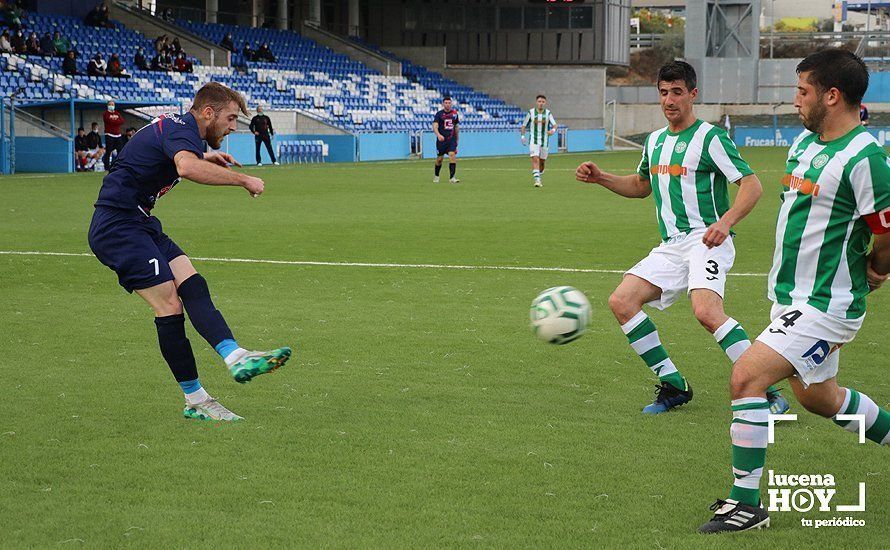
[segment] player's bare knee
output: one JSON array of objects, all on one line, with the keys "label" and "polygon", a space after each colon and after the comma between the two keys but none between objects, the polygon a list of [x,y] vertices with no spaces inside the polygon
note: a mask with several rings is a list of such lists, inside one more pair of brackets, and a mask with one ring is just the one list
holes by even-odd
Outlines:
[{"label": "player's bare knee", "polygon": [[711,304],[693,304],[693,312],[696,318],[704,328],[713,334],[717,331],[725,320],[726,316],[721,308],[716,308]]},{"label": "player's bare knee", "polygon": [[629,321],[641,308],[631,300],[623,293],[619,290],[615,290],[609,297],[608,302],[610,308],[617,319],[623,324]]},{"label": "player's bare knee", "polygon": [[153,307],[157,316],[165,316],[178,315],[183,313],[183,305],[178,295],[174,292],[173,292],[154,304]]},{"label": "player's bare knee", "polygon": [[737,399],[762,395],[765,391],[768,384],[764,385],[754,374],[754,370],[747,367],[747,363],[740,359],[733,367],[730,380],[730,393],[733,400]]}]

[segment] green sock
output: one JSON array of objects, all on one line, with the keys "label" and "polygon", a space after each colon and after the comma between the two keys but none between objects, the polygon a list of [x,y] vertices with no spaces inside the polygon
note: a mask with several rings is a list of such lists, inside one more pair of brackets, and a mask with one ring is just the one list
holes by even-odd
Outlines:
[{"label": "green sock", "polygon": [[633,349],[653,372],[658,376],[660,381],[666,381],[675,387],[682,390],[686,390],[686,382],[669,357],[660,340],[656,327],[647,314],[641,311],[621,327]]}]

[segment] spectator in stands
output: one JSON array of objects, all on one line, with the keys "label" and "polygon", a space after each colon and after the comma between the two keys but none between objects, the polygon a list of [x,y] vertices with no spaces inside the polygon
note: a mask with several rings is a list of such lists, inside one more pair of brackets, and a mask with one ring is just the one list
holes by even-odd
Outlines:
[{"label": "spectator in stands", "polygon": [[256,61],[266,61],[274,63],[276,59],[269,46],[268,43],[263,43],[261,47],[257,51],[255,55]]},{"label": "spectator in stands", "polygon": [[105,152],[103,156],[103,166],[107,172],[111,166],[113,153],[119,154],[125,143],[122,139],[121,128],[125,121],[123,115],[116,110],[115,100],[110,100],[107,104],[107,109],[103,116],[103,120],[105,132]]},{"label": "spectator in stands", "polygon": [[169,41],[167,35],[160,35],[155,41],[154,45],[156,53],[164,53],[168,50],[169,46]]},{"label": "spectator in stands", "polygon": [[46,31],[40,40],[40,47],[42,55],[47,56],[53,56],[56,54],[54,42],[50,33]]},{"label": "spectator in stands", "polygon": [[175,23],[175,18],[174,14],[173,9],[168,7],[163,11],[162,15],[162,19],[170,23]]},{"label": "spectator in stands", "polygon": [[246,41],[243,48],[242,53],[245,61],[254,61],[255,57],[255,51],[251,47],[250,42]]},{"label": "spectator in stands", "polygon": [[7,53],[12,53],[12,44],[11,46],[9,31],[5,29],[0,36],[0,52]]},{"label": "spectator in stands", "polygon": [[26,48],[27,54],[32,55],[39,55],[42,53],[39,40],[35,32],[31,32],[27,40],[26,44]]},{"label": "spectator in stands", "polygon": [[131,75],[126,72],[122,66],[120,60],[119,55],[115,53],[111,57],[108,63],[108,75],[112,77],[119,78],[130,78]]},{"label": "spectator in stands", "polygon": [[73,76],[79,75],[76,62],[75,53],[73,50],[69,50],[67,55],[62,63],[62,70],[64,75]]},{"label": "spectator in stands", "polygon": [[152,60],[151,65],[151,70],[156,71],[168,71],[168,72],[172,70],[172,60],[168,54],[164,52],[158,52]]},{"label": "spectator in stands", "polygon": [[85,171],[94,169],[97,162],[102,156],[104,152],[102,145],[101,137],[98,131],[98,123],[94,121],[91,125],[91,132],[86,135],[87,155],[87,159],[84,166]]},{"label": "spectator in stands", "polygon": [[21,29],[17,29],[11,38],[10,42],[12,47],[13,52],[17,54],[23,54],[27,53],[27,48],[23,32]]},{"label": "spectator in stands", "polygon": [[96,53],[96,55],[90,61],[88,67],[87,74],[90,76],[107,76],[107,64],[100,53]]},{"label": "spectator in stands", "polygon": [[108,9],[104,3],[100,3],[94,7],[94,9],[89,12],[85,18],[85,24],[94,27],[103,27],[112,28],[109,20]]},{"label": "spectator in stands", "polygon": [[67,57],[68,51],[73,51],[70,42],[67,38],[62,36],[59,31],[55,31],[53,39],[53,46],[57,56],[63,57]]},{"label": "spectator in stands", "polygon": [[231,52],[235,53],[237,51],[233,41],[233,37],[231,33],[227,33],[221,41],[220,46]]},{"label": "spectator in stands", "polygon": [[193,65],[191,61],[187,58],[185,52],[180,52],[175,61],[173,67],[176,72],[185,73],[193,73]]},{"label": "spectator in stands", "polygon": [[4,11],[5,23],[14,30],[22,29],[22,24],[21,19],[24,11],[18,2],[8,2],[5,7]]},{"label": "spectator in stands", "polygon": [[75,167],[78,172],[86,170],[85,166],[88,156],[89,147],[88,147],[84,127],[79,127],[77,131],[77,135],[74,140],[75,160]]},{"label": "spectator in stands", "polygon": [[183,52],[181,44],[178,37],[174,37],[169,47],[168,52],[174,57],[178,57],[179,54]]},{"label": "spectator in stands", "polygon": [[270,118],[263,114],[263,106],[257,105],[257,113],[250,122],[249,129],[255,136],[255,140],[256,162],[258,166],[262,166],[261,151],[260,144],[265,144],[271,160],[274,165],[279,165],[274,154],[271,142],[271,137],[275,135]]},{"label": "spectator in stands", "polygon": [[138,47],[137,52],[134,57],[134,65],[138,70],[142,70],[146,71],[149,70],[148,62],[147,61],[142,47]]}]

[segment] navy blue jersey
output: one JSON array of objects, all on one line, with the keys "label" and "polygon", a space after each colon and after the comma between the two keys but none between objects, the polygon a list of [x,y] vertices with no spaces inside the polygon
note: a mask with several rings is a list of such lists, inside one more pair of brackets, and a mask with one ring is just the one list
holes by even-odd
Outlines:
[{"label": "navy blue jersey", "polygon": [[439,133],[448,141],[453,136],[455,127],[459,124],[459,118],[458,113],[454,108],[449,111],[440,110],[435,114],[434,122],[438,124]]},{"label": "navy blue jersey", "polygon": [[193,115],[188,113],[183,116],[164,114],[137,132],[120,152],[103,182],[96,205],[129,209],[140,208],[146,215],[154,206],[156,201],[181,180],[173,160],[179,151],[190,151],[202,159],[205,147]]}]

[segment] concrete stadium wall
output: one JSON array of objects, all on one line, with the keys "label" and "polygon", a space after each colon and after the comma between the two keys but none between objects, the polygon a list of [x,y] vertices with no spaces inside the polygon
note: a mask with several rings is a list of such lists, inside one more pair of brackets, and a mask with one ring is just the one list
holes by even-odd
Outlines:
[{"label": "concrete stadium wall", "polygon": [[536,94],[542,93],[548,97],[554,116],[559,124],[574,129],[602,128],[604,124],[603,116],[606,75],[605,67],[591,66],[562,67],[558,66],[467,66],[448,66],[444,72],[446,76],[525,109],[533,107]]},{"label": "concrete stadium wall", "polygon": [[[67,107],[62,108],[42,109],[25,109],[30,113],[57,127],[66,133],[70,132],[70,113]],[[82,109],[78,108],[75,112],[75,127],[82,125],[88,133],[91,122],[98,122],[100,133],[105,133],[102,118],[103,109]],[[16,135],[22,137],[46,137],[52,135],[42,129],[25,122],[21,117],[16,117]],[[139,129],[146,123],[141,119],[124,112],[125,123],[123,129],[132,126]]]},{"label": "concrete stadium wall", "polygon": [[400,57],[432,70],[442,72],[446,67],[446,48],[442,46],[432,46],[428,47],[418,46],[411,47],[401,46],[396,46],[384,48]]},{"label": "concrete stadium wall", "polygon": [[277,133],[288,134],[314,134],[337,135],[350,135],[345,131],[312,118],[296,111],[290,110],[270,110],[268,109],[263,112],[272,120],[273,127]]},{"label": "concrete stadium wall", "polygon": [[[619,103],[616,112],[616,134],[620,136],[647,133],[665,126],[666,123],[659,104],[623,104]],[[724,116],[729,114],[731,123],[734,116],[742,116],[772,115],[774,111],[771,105],[763,105],[757,104],[739,105],[696,104],[695,111],[698,118],[708,121],[722,123]],[[790,103],[775,109],[776,114],[795,114],[796,110]],[[606,108],[605,119],[605,127],[610,130],[612,118],[612,106]],[[874,110],[869,103],[869,109],[879,113],[885,109],[883,105],[875,105]]]},{"label": "concrete stadium wall", "polygon": [[307,38],[311,39],[337,52],[345,55],[385,75],[396,76],[401,75],[401,64],[393,60],[367,49],[339,36],[321,29],[303,24],[300,29],[300,33]]}]

